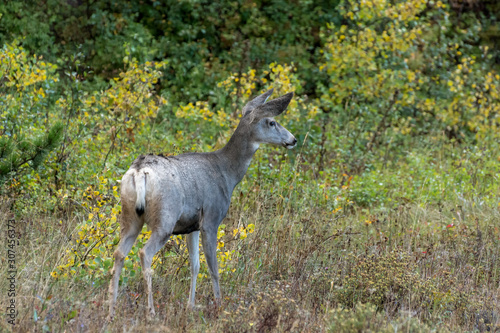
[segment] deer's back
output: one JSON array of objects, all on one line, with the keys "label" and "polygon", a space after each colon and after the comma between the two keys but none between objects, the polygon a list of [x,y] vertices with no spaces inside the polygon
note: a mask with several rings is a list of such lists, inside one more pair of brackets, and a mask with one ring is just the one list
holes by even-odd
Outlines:
[{"label": "deer's back", "polygon": [[204,215],[208,214],[222,218],[226,213],[229,206],[232,188],[224,176],[224,172],[216,156],[210,153],[191,153],[174,156],[152,155],[144,155],[137,158],[122,179],[122,205],[135,205],[136,194],[135,187],[135,179],[139,173],[145,173],[146,194],[145,222],[152,227],[163,219],[176,221],[173,234],[188,233],[199,229]]}]

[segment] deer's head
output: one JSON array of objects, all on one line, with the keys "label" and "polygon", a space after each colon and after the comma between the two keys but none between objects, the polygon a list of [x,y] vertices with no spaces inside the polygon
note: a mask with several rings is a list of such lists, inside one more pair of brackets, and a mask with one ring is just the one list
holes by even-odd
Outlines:
[{"label": "deer's head", "polygon": [[257,144],[266,143],[277,145],[281,145],[289,149],[295,148],[297,142],[296,138],[286,129],[277,122],[274,118],[285,111],[294,94],[293,92],[288,93],[280,97],[267,102],[267,100],[274,90],[272,89],[254,98],[242,109],[243,117],[241,122],[250,132],[250,138],[252,142]]}]

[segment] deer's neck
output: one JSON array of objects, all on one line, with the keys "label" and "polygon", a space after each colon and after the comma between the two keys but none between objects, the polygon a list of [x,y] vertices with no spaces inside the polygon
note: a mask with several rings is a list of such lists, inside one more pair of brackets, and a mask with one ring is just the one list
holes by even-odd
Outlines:
[{"label": "deer's neck", "polygon": [[234,182],[233,188],[240,182],[246,173],[254,154],[259,147],[259,144],[252,141],[249,133],[239,126],[238,127],[228,142],[224,147],[217,151],[218,154],[221,158],[226,166],[227,178]]}]

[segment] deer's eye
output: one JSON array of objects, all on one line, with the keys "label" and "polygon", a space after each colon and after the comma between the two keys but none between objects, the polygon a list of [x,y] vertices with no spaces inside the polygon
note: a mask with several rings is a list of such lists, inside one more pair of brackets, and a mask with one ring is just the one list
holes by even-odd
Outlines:
[{"label": "deer's eye", "polygon": [[276,126],[276,122],[274,121],[272,121],[268,124],[272,127]]}]

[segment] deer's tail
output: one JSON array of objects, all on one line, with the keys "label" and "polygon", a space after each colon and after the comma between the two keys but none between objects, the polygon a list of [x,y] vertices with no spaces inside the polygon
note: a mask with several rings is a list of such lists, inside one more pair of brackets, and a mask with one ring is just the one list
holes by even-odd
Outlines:
[{"label": "deer's tail", "polygon": [[135,209],[138,216],[144,215],[146,203],[145,197],[146,195],[146,174],[142,171],[140,171],[136,173],[135,178],[135,188],[137,197],[136,201],[136,205]]}]

